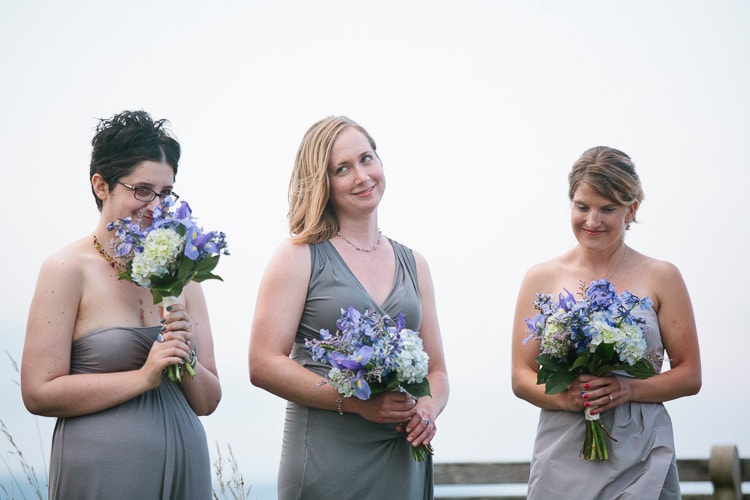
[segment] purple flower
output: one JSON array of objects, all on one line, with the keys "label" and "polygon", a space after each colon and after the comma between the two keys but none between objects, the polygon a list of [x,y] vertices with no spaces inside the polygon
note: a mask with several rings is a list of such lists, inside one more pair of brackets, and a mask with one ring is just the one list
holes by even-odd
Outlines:
[{"label": "purple flower", "polygon": [[351,358],[339,352],[333,352],[329,354],[329,360],[334,367],[342,371],[347,370],[356,371],[356,375],[353,381],[355,393],[359,399],[366,400],[370,398],[371,390],[368,383],[364,378],[366,365],[371,359],[373,352],[373,348],[364,344]]},{"label": "purple flower", "polygon": [[194,225],[188,229],[184,252],[187,257],[192,260],[196,260],[200,257],[202,253],[218,253],[218,249],[214,252],[210,249],[216,248],[216,244],[212,244],[211,239],[213,236],[213,232],[201,233],[200,228]]}]

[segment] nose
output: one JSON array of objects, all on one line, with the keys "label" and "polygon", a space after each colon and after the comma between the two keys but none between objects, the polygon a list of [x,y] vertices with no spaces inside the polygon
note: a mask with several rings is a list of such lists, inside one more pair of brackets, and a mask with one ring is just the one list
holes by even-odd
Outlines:
[{"label": "nose", "polygon": [[599,212],[596,210],[590,210],[587,215],[586,218],[586,223],[589,228],[596,228],[598,225],[600,219]]},{"label": "nose", "polygon": [[157,196],[150,202],[148,202],[147,208],[152,211],[156,208],[162,205],[161,198]]},{"label": "nose", "polygon": [[358,166],[355,167],[355,181],[358,183],[362,183],[370,177],[364,167],[358,165]]}]

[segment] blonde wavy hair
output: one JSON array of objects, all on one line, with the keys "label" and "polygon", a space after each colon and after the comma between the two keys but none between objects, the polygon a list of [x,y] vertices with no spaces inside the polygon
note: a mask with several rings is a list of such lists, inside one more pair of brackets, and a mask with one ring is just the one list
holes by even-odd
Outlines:
[{"label": "blonde wavy hair", "polygon": [[331,116],[318,121],[310,127],[303,138],[298,150],[289,186],[289,209],[288,216],[290,233],[294,242],[301,244],[319,243],[335,236],[339,228],[335,213],[329,201],[330,195],[330,186],[328,170],[333,145],[340,132],[349,127],[353,127],[362,133],[368,140],[374,153],[376,149],[375,142],[366,130],[354,121],[344,116]]}]

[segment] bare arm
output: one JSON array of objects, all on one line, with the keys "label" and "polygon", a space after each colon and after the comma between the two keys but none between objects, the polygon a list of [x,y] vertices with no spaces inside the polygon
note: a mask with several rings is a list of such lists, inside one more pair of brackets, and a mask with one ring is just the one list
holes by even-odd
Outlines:
[{"label": "bare arm", "polygon": [[213,340],[207,307],[201,286],[197,283],[191,283],[185,289],[183,297],[189,320],[192,325],[191,330],[188,334],[190,339],[193,343],[197,354],[196,375],[193,379],[186,377],[182,381],[181,386],[190,405],[197,415],[210,415],[217,407],[221,398],[221,390],[215,361]]},{"label": "bare arm", "polygon": [[305,303],[311,268],[309,249],[307,245],[298,245],[286,240],[279,248],[271,260],[261,281],[254,313],[249,349],[249,371],[251,383],[285,399],[307,406],[336,411],[337,390],[327,384],[320,385],[321,377],[303,367],[289,357]]},{"label": "bare arm", "polygon": [[539,342],[535,340],[523,341],[528,337],[525,319],[534,316],[537,311],[533,308],[537,293],[548,288],[544,278],[550,273],[545,264],[536,266],[529,270],[523,280],[518,296],[515,313],[513,328],[511,352],[512,388],[515,395],[538,407],[546,409],[575,411],[583,409],[583,401],[578,398],[571,398],[568,390],[555,395],[548,395],[544,393],[545,388],[543,384],[537,384],[537,374],[539,366],[535,359],[539,352]]},{"label": "bare arm", "polygon": [[449,384],[441,335],[439,325],[433,284],[429,267],[425,259],[419,254],[414,252],[417,265],[418,280],[422,309],[422,321],[419,331],[425,350],[429,357],[429,369],[427,377],[429,381],[431,396],[419,398],[416,407],[416,413],[407,426],[407,439],[416,446],[430,443],[435,434],[435,425],[424,425],[424,418],[429,418],[432,422],[441,414],[447,403],[449,395]]},{"label": "bare arm", "polygon": [[21,369],[21,386],[24,403],[30,412],[41,415],[58,417],[83,415],[115,406],[157,386],[161,379],[161,371],[170,362],[166,359],[150,359],[142,369],[126,372],[70,375],[70,359],[72,339],[85,279],[77,261],[63,253],[50,258],[43,264],[30,308]]},{"label": "bare arm", "polygon": [[668,371],[643,380],[635,379],[620,380],[620,393],[614,395],[617,402],[631,401],[648,402],[663,402],[698,393],[702,384],[701,366],[697,331],[691,302],[687,288],[679,271],[674,265],[666,262],[656,262],[652,271],[653,281],[656,292],[652,298],[655,304],[663,343],[669,357],[670,367]]}]

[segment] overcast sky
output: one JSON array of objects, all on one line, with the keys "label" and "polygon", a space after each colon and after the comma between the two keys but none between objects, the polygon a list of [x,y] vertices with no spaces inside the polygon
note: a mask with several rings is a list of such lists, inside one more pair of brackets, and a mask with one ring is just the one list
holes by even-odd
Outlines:
[{"label": "overcast sky", "polygon": [[[6,286],[0,306],[3,348],[20,364],[27,311],[42,259],[70,241],[90,234],[99,218],[88,184],[89,145],[97,119],[127,109],[144,109],[157,118],[168,118],[184,149],[175,187],[207,228],[226,231],[232,252],[217,268],[225,282],[205,282],[224,397],[217,413],[203,419],[211,449],[231,444],[247,483],[273,482],[280,452],[284,402],[248,384],[246,353],[258,282],[270,255],[286,236],[287,187],[296,149],[307,127],[322,117],[342,113],[361,123],[375,137],[389,182],[378,220],[384,233],[424,254],[432,269],[451,382],[451,397],[434,441],[438,461],[528,461],[539,410],[513,396],[510,387],[510,335],[516,294],[526,268],[572,248],[566,175],[571,164],[588,147],[604,144],[622,149],[635,160],[647,195],[627,242],[642,253],[673,262],[681,269],[694,301],[704,368],[701,394],[666,404],[674,421],[678,456],[707,456],[713,443],[737,443],[741,454],[750,455],[748,390],[743,369],[750,351],[750,336],[744,314],[748,309],[748,138],[750,134],[750,3],[741,0],[587,1],[318,1],[314,2],[192,1],[59,1],[0,2],[0,201],[7,237],[0,249]],[[8,358],[0,352],[0,418],[43,477],[54,419],[31,417],[22,406],[17,376]],[[0,451],[6,456],[8,444],[0,438]]]}]

